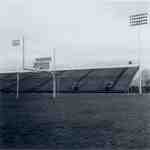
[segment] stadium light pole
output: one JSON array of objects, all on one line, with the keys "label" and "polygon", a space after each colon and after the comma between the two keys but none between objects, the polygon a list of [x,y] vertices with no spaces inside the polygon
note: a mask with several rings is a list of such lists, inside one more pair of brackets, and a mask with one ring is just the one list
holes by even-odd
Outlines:
[{"label": "stadium light pole", "polygon": [[139,63],[139,94],[142,95],[142,66],[141,57],[142,53],[140,52],[142,52],[141,41],[141,27],[139,26],[148,24],[148,13],[139,13],[141,14],[137,14],[129,16],[129,24],[132,28],[133,27],[137,26],[138,28],[138,45],[139,43],[138,48],[138,57],[139,61],[138,59]]},{"label": "stadium light pole", "polygon": [[[16,99],[20,98],[19,97],[19,62],[16,61],[17,64],[15,65],[17,65],[16,70],[17,83],[16,86]],[[15,47],[19,47],[20,45],[20,40],[12,40],[12,46]]]}]

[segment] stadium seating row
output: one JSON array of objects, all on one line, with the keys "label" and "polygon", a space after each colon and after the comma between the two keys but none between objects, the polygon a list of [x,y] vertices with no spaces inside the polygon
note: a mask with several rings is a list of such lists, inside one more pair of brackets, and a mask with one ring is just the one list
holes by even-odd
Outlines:
[{"label": "stadium seating row", "polygon": [[[69,92],[73,93],[78,92],[127,92],[129,88],[131,82],[134,76],[138,69],[138,67],[133,67],[127,68],[117,68],[95,69],[75,70],[71,70],[57,71],[56,74],[56,87],[57,92],[65,92],[65,93]],[[19,87],[19,91],[22,92],[52,92],[53,86],[52,78],[52,74],[49,72],[25,72],[23,73],[19,73],[20,78]],[[7,74],[0,74],[0,91],[7,92],[16,92],[16,73],[11,73]]]}]

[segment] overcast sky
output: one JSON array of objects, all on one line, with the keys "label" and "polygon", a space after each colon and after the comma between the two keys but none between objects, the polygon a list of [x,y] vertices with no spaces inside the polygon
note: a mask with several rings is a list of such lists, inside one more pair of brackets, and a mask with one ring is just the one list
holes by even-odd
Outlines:
[{"label": "overcast sky", "polygon": [[[95,65],[99,66],[119,63],[124,65],[129,60],[137,61],[138,57],[138,27],[129,27],[128,22],[128,15],[144,12],[149,12],[150,8],[150,4],[149,1],[134,1],[96,0],[0,0],[0,55],[0,71],[16,70],[16,62],[19,62],[19,66],[21,67],[21,53],[22,55],[21,47],[12,47],[11,42],[12,39],[20,39],[24,34],[25,40],[25,61],[27,66],[31,65],[35,57],[48,56],[52,53],[52,48],[56,47],[56,61],[58,66],[75,67]],[[150,44],[149,40],[150,30],[150,25],[140,26],[141,39],[142,59],[143,67],[150,67]]]}]

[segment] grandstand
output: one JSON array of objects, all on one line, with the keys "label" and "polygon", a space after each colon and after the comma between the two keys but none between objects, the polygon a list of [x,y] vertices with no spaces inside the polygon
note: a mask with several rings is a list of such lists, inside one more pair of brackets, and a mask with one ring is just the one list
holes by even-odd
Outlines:
[{"label": "grandstand", "polygon": [[[120,93],[124,93],[128,92],[130,85],[131,82],[134,76],[138,70],[140,68],[137,66],[131,67],[125,66],[127,67],[106,68],[85,69],[79,70],[81,69],[75,70],[64,70],[56,71],[55,76],[56,74],[56,91],[60,93],[85,93],[89,92],[96,93],[106,92],[107,93],[111,92],[115,93],[119,92]],[[20,78],[19,87],[19,92],[52,92],[53,90],[53,85],[52,76],[51,72],[45,71],[41,71],[43,72],[20,72],[19,74]],[[16,78],[16,73],[4,73],[0,74],[0,91],[3,92],[16,92],[17,81]]]}]

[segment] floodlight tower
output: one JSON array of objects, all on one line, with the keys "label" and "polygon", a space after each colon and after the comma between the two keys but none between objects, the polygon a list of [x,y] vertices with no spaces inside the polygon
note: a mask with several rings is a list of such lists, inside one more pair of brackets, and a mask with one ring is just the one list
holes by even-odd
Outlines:
[{"label": "floodlight tower", "polygon": [[129,16],[129,24],[132,28],[133,27],[137,26],[138,28],[138,45],[139,43],[138,48],[139,50],[138,51],[139,71],[139,94],[142,95],[142,67],[141,56],[142,52],[141,54],[142,50],[141,43],[141,27],[139,26],[148,24],[148,13],[139,13],[141,14],[137,14]]}]

